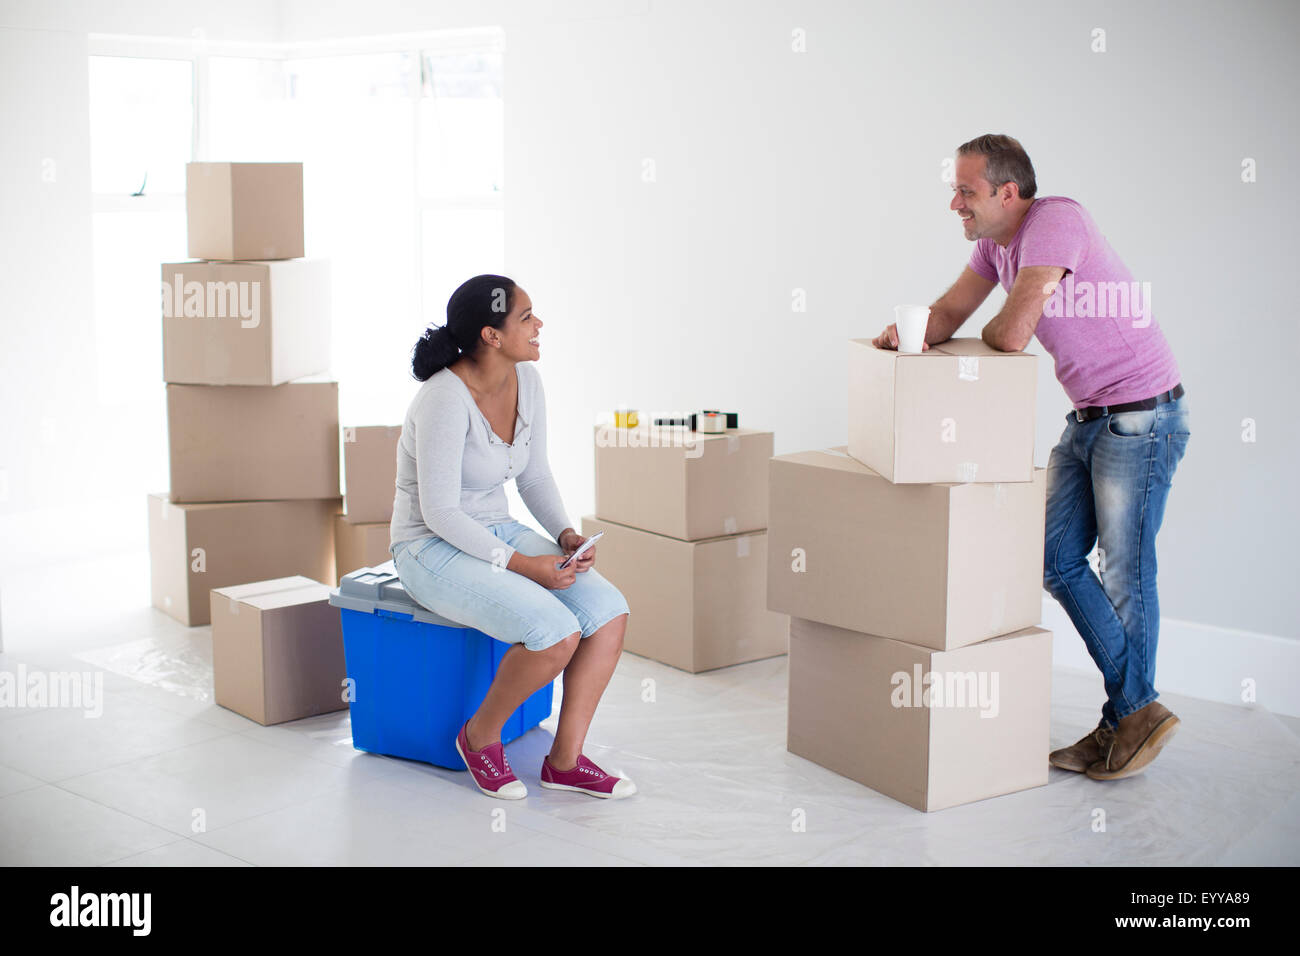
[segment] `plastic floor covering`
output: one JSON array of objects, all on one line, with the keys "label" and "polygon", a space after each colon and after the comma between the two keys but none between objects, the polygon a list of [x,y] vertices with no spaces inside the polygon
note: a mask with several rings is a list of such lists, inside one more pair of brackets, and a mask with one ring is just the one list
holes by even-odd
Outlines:
[{"label": "plastic floor covering", "polygon": [[[926,815],[785,751],[786,659],[782,657],[693,676],[626,653],[597,713],[586,751],[599,765],[631,775],[641,793],[621,802],[540,789],[536,777],[556,715],[506,749],[530,794],[524,802],[495,801],[477,793],[465,773],[359,752],[352,747],[347,711],[264,728],[212,703],[210,630],[172,626],[151,610],[142,637],[116,642],[50,639],[38,655],[29,640],[0,657],[0,670],[104,671],[103,716],[93,720],[71,709],[0,708],[0,863],[96,865],[761,864],[796,865],[1300,864],[1300,722],[1268,712],[1166,695],[1163,699],[1184,721],[1176,738],[1142,776],[1107,784],[1053,769],[1047,786]],[[1102,692],[1096,675],[1058,670],[1054,675],[1052,745],[1071,743],[1094,725]],[[101,621],[103,635],[130,632],[132,620]]]}]

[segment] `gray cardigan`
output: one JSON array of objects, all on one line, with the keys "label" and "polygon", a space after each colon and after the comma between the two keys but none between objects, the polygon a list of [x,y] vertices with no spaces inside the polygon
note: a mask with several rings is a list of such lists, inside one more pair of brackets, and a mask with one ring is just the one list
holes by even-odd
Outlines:
[{"label": "gray cardigan", "polygon": [[495,434],[464,382],[448,368],[437,372],[422,385],[409,406],[398,443],[396,489],[389,545],[436,535],[471,556],[504,564],[515,551],[485,527],[511,521],[503,484],[512,478],[528,510],[554,539],[571,525],[547,461],[545,399],[540,377],[533,363],[517,363],[518,410],[514,440],[508,444]]}]

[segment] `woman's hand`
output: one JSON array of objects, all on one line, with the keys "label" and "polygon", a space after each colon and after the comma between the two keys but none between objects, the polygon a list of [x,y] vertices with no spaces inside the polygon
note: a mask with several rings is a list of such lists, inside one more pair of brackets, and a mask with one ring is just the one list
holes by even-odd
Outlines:
[{"label": "woman's hand", "polygon": [[[558,543],[567,557],[578,549],[587,539],[570,527],[562,532],[559,538]],[[579,572],[584,572],[590,569],[594,564],[596,545],[593,545],[573,562],[571,566]]]},{"label": "woman's hand", "polygon": [[576,579],[576,562],[563,569],[556,566],[563,561],[563,557],[551,554],[529,556],[515,550],[506,566],[510,570],[523,575],[544,587],[553,590],[560,590],[569,588]]}]

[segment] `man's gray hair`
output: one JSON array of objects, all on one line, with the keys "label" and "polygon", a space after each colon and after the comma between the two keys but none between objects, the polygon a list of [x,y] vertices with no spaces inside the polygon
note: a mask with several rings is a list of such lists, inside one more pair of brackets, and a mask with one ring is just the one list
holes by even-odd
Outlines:
[{"label": "man's gray hair", "polygon": [[1007,182],[1017,183],[1020,198],[1032,199],[1036,192],[1036,182],[1034,170],[1030,159],[1018,140],[1005,134],[984,134],[961,145],[957,150],[957,156],[981,155],[986,158],[985,178],[990,182],[995,191]]}]

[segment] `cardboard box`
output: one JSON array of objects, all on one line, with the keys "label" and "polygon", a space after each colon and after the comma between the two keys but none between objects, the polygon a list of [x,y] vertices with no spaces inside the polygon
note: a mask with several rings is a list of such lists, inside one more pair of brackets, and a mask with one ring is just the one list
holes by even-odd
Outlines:
[{"label": "cardboard box", "polygon": [[345,477],[344,497],[347,520],[356,523],[387,522],[391,520],[395,498],[397,449],[402,427],[398,426],[374,426],[344,427],[343,432],[343,446]]},{"label": "cardboard box", "polygon": [[333,498],[339,496],[339,446],[338,385],[331,381],[303,381],[273,386],[221,386],[168,384],[167,395],[171,498],[175,502],[203,502]]},{"label": "cardboard box", "polygon": [[209,624],[209,590],[289,575],[299,575],[322,581],[334,581],[333,523],[341,499],[282,501],[264,501],[206,504],[174,504],[163,493],[148,496],[152,604],[186,626]]},{"label": "cardboard box", "polygon": [[330,273],[328,260],[297,259],[255,262],[213,262],[199,261],[163,264],[162,275],[164,380],[173,383],[225,385],[275,385],[330,369]]},{"label": "cardboard box", "polygon": [[389,550],[390,540],[390,523],[352,523],[343,515],[336,515],[334,526],[336,583],[346,574],[362,568],[375,567],[393,559]]},{"label": "cardboard box", "polygon": [[270,163],[192,162],[186,168],[186,202],[188,237],[187,256],[196,259],[221,260],[254,260],[298,258],[304,256],[303,195],[303,168],[301,163]]},{"label": "cardboard box", "polygon": [[216,703],[265,726],[345,709],[344,684],[347,674],[339,610],[329,604],[330,587],[300,575],[211,590],[213,672]]},{"label": "cardboard box", "polygon": [[1030,628],[952,651],[939,651],[792,617],[790,627],[788,727],[788,750],[917,809],[931,811],[1039,786],[1047,783],[1050,727],[1051,633],[1041,628]]},{"label": "cardboard box", "polygon": [[601,519],[685,540],[695,540],[762,529],[766,526],[768,503],[765,463],[773,454],[773,433],[740,428],[717,434],[695,433],[682,428],[641,427],[630,429],[601,425],[595,431],[595,511]]},{"label": "cardboard box", "polygon": [[1008,353],[996,351],[975,338],[953,339],[918,355],[874,348],[870,339],[851,339],[849,371],[848,453],[895,483],[970,482],[1020,482],[1032,480],[1035,427],[1037,357],[1022,352]]},{"label": "cardboard box", "polygon": [[766,609],[763,597],[766,535],[761,531],[689,542],[588,516],[582,519],[583,535],[607,532],[597,546],[597,569],[623,592],[631,610],[624,646],[627,651],[694,673],[787,653],[787,619]]},{"label": "cardboard box", "polygon": [[953,649],[1038,623],[1041,619],[1046,471],[1038,468],[1031,483],[895,485],[837,448],[778,456],[770,461],[771,505],[768,532],[767,607],[786,614],[938,649]]}]

